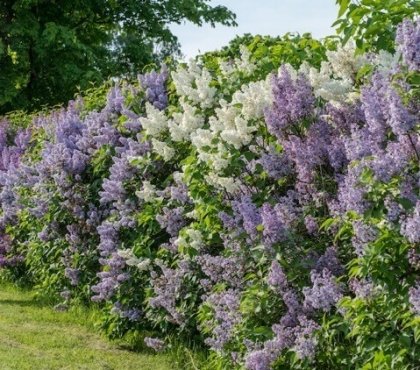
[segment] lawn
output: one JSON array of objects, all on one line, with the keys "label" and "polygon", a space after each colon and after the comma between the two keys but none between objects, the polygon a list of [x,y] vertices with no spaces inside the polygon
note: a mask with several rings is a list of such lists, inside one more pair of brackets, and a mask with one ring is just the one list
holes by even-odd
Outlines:
[{"label": "lawn", "polygon": [[23,292],[7,286],[0,286],[0,366],[2,370],[74,369],[105,370],[122,370],[126,369],[157,370],[173,369],[168,356],[131,352],[107,341],[92,329],[92,312],[87,311],[59,312],[34,300],[30,292]]}]

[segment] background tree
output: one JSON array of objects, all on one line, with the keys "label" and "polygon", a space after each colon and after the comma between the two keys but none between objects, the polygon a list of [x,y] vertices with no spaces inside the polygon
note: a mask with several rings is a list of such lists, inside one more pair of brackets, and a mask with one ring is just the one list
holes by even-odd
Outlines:
[{"label": "background tree", "polygon": [[384,50],[388,50],[394,53],[394,42],[396,33],[397,25],[401,23],[403,19],[418,16],[420,9],[420,0],[335,0],[339,7],[338,20],[332,25],[337,27],[337,32],[342,38],[343,44],[347,43],[352,38],[355,42],[359,52]]},{"label": "background tree", "polygon": [[171,23],[180,23],[186,20],[198,25],[209,22],[213,27],[218,23],[230,26],[235,25],[235,15],[223,6],[210,6],[208,0],[16,0],[4,0],[0,4],[0,114],[15,109],[36,109],[43,105],[51,105],[64,102],[71,98],[78,89],[86,89],[93,83],[98,83],[111,76],[134,74],[147,64],[161,60],[168,55],[179,54],[179,43],[167,26]]}]

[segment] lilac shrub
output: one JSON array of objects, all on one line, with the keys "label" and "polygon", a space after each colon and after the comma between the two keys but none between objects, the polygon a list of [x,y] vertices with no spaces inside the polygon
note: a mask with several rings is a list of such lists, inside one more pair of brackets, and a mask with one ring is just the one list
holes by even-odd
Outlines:
[{"label": "lilac shrub", "polygon": [[159,352],[171,347],[171,338],[187,339],[210,349],[209,367],[261,370],[283,368],[310,369],[345,368],[409,368],[416,360],[419,306],[419,139],[418,60],[418,22],[406,21],[399,27],[396,46],[401,55],[355,55],[354,46],[332,48],[313,66],[307,63],[283,64],[277,71],[267,67],[265,59],[253,60],[248,49],[241,48],[241,57],[228,61],[222,57],[203,58],[140,76],[137,83],[113,86],[104,108],[86,113],[80,100],[35,121],[31,131],[17,133],[14,145],[5,125],[0,124],[0,201],[1,205],[0,266],[7,268],[23,263],[44,294],[50,292],[67,300],[93,300],[103,311],[102,328],[112,337],[120,337],[131,331],[141,333],[147,346]]}]

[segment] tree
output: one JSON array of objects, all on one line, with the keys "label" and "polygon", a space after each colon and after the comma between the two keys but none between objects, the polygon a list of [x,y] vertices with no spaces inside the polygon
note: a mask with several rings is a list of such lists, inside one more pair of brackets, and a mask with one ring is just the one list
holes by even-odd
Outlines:
[{"label": "tree", "polygon": [[99,83],[111,76],[133,74],[142,69],[147,64],[162,60],[166,56],[179,53],[179,46],[176,36],[168,29],[168,24],[189,21],[198,25],[209,22],[213,27],[218,23],[230,26],[236,25],[235,15],[223,6],[209,6],[209,0],[17,0],[3,0],[0,4],[0,114],[15,109],[36,109],[44,105],[51,105],[64,102],[72,98],[77,89],[85,89],[93,83]]},{"label": "tree", "polygon": [[387,50],[394,52],[394,43],[397,26],[406,18],[413,18],[419,15],[420,9],[420,2],[417,0],[335,0],[339,7],[338,20],[332,25],[337,27],[337,33],[341,35],[343,44],[347,43],[351,39],[355,40],[357,48],[360,52],[370,51]]}]

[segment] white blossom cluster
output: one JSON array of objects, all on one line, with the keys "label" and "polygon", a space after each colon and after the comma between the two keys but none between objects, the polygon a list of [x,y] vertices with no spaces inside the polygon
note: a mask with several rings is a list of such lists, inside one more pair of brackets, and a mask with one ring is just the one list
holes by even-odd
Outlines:
[{"label": "white blossom cluster", "polygon": [[177,69],[171,73],[172,78],[179,96],[187,98],[196,105],[204,109],[212,107],[215,101],[217,89],[211,86],[212,76],[206,68],[201,68],[194,60],[190,60],[187,69],[180,65]]},{"label": "white blossom cluster", "polygon": [[196,147],[199,159],[207,163],[211,169],[206,179],[214,186],[224,188],[227,192],[232,193],[236,192],[240,185],[238,181],[232,178],[224,176],[220,172],[229,166],[231,154],[229,149],[229,145],[238,150],[252,142],[263,117],[265,109],[270,106],[272,99],[272,94],[269,76],[264,80],[250,83],[241,87],[241,89],[233,94],[231,103],[227,103],[224,99],[220,101],[220,108],[215,109],[215,115],[209,119],[209,130],[198,130],[192,137],[192,143]]},{"label": "white blossom cluster", "polygon": [[392,54],[386,51],[382,50],[379,51],[379,52],[372,55],[372,62],[374,66],[376,66],[377,70],[385,72],[390,71],[396,70],[399,61],[401,57],[401,53],[399,52],[394,53],[396,54]]},{"label": "white blossom cluster", "polygon": [[140,199],[144,200],[146,202],[150,202],[156,199],[156,187],[148,181],[144,180],[142,185],[142,189],[137,191],[136,192],[136,196]]},{"label": "white blossom cluster", "polygon": [[134,266],[138,268],[141,271],[147,270],[151,262],[150,259],[146,258],[142,259],[143,258],[138,258],[136,257],[131,249],[120,249],[122,250],[118,250],[117,254],[122,258],[125,260],[126,265],[130,266]]},{"label": "white blossom cluster", "polygon": [[154,138],[153,137],[152,142],[153,151],[162,157],[164,161],[168,161],[172,159],[174,157],[175,153],[175,149],[170,146],[164,141],[160,141]]},{"label": "white blossom cluster", "polygon": [[202,127],[204,123],[204,117],[198,113],[197,108],[191,105],[183,99],[181,99],[180,104],[183,109],[183,112],[178,112],[174,113],[172,119],[168,123],[170,133],[172,140],[176,142],[185,141],[191,141],[190,135],[198,129]]},{"label": "white blossom cluster", "polygon": [[251,61],[251,53],[245,45],[240,45],[240,58],[236,58],[232,61],[223,61],[225,60],[220,61],[219,66],[223,77],[229,80],[233,80],[238,71],[247,76],[252,75],[253,72],[258,68],[257,64]]},{"label": "white blossom cluster", "polygon": [[336,51],[328,51],[326,54],[328,60],[321,63],[321,67],[319,71],[315,68],[311,67],[307,64],[303,64],[300,71],[307,75],[314,90],[315,95],[328,101],[339,102],[351,101],[354,97],[353,93],[354,81],[358,70],[364,65],[368,63],[367,57],[363,55],[355,56],[355,47],[353,43],[349,42],[346,46],[340,48]]},{"label": "white blossom cluster", "polygon": [[182,247],[189,246],[193,248],[193,249],[200,250],[203,246],[204,245],[202,233],[198,230],[188,227],[190,228],[185,228],[183,231],[184,236],[179,236],[174,242],[177,247]]},{"label": "white blossom cluster", "polygon": [[167,119],[164,112],[156,108],[150,103],[146,103],[146,117],[141,118],[141,123],[144,130],[147,135],[153,137],[158,137],[161,133],[167,129],[168,125]]}]

